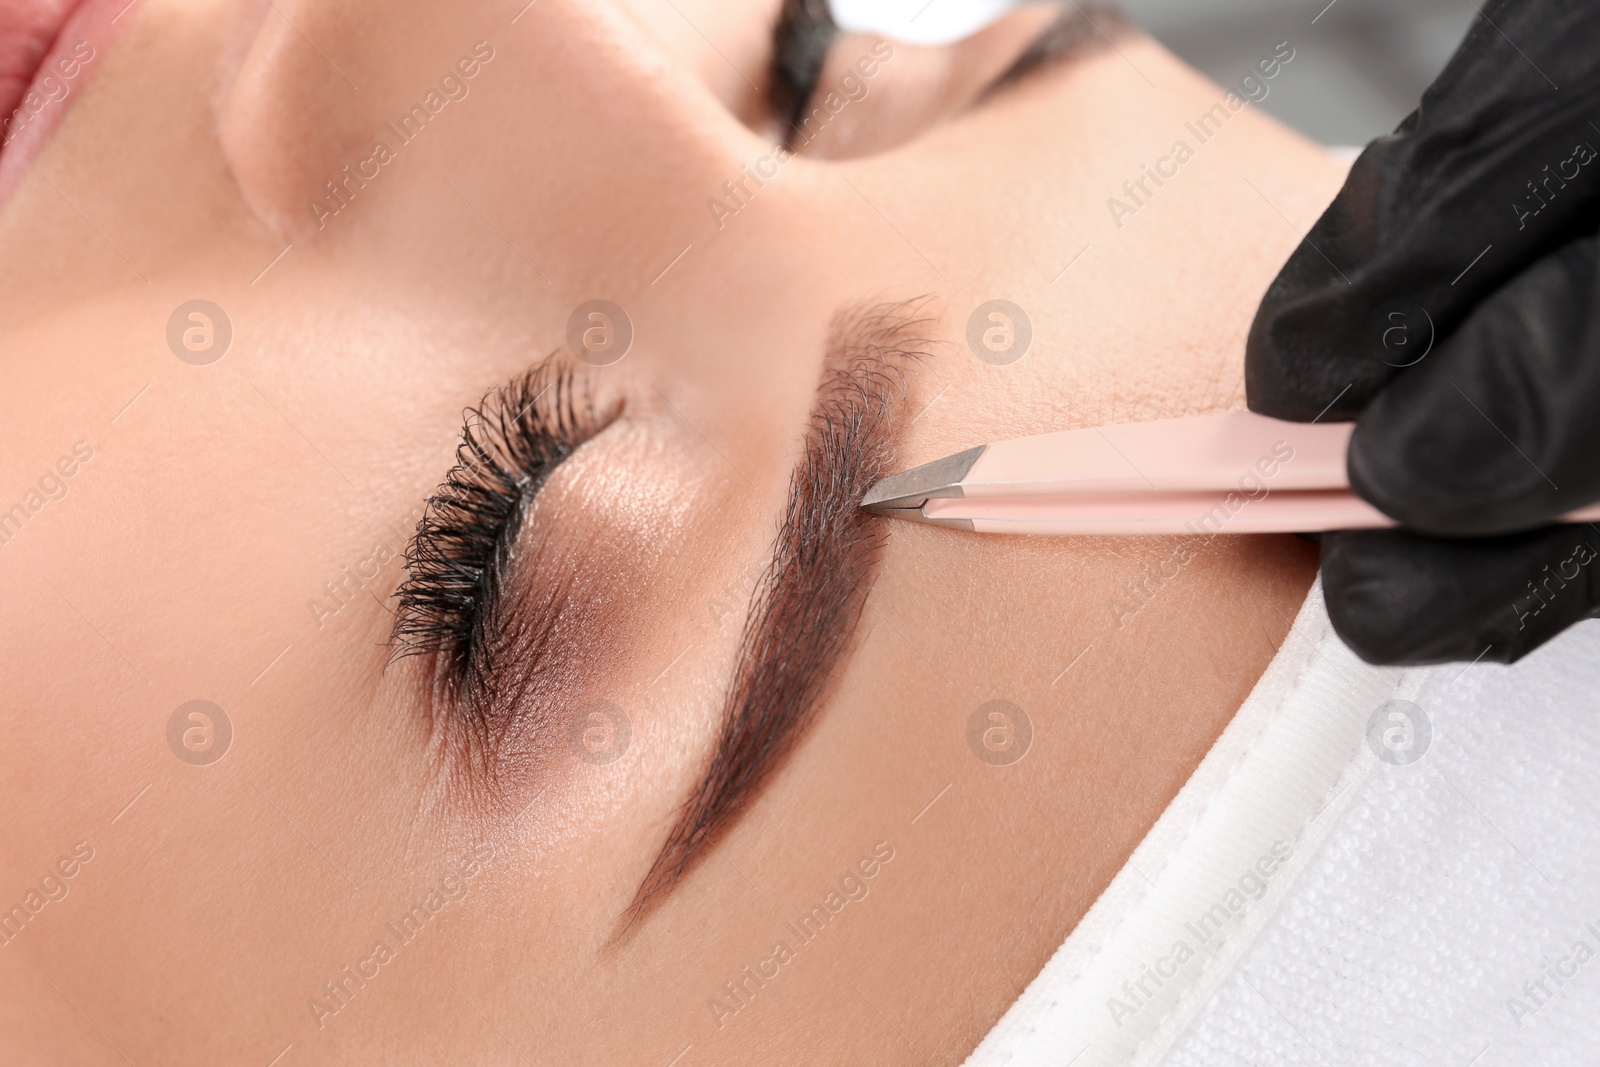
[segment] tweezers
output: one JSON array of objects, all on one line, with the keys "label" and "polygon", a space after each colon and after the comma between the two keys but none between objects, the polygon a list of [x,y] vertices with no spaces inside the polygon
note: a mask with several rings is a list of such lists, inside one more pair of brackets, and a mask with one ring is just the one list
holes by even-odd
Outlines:
[{"label": "tweezers", "polygon": [[[1048,433],[980,445],[882,479],[867,493],[860,506],[884,515],[976,532],[1050,535],[1188,534],[1302,532],[1390,527],[1397,523],[1351,491],[1345,463],[1353,423],[1293,423],[1244,411]],[[1562,517],[1565,522],[1600,520],[1599,503]]]}]

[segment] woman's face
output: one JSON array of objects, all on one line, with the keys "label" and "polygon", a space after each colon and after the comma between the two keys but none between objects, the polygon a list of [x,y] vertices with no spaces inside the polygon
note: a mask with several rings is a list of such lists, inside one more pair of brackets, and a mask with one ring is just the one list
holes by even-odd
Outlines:
[{"label": "woman's face", "polygon": [[[11,1063],[622,1062],[955,1062],[971,1049],[1087,908],[1235,710],[1284,633],[1315,566],[1307,545],[1267,539],[1010,540],[871,518],[852,506],[877,475],[1001,437],[1238,406],[1243,335],[1264,285],[1340,182],[1338,167],[1249,108],[1227,109],[1204,144],[1185,128],[1226,98],[1136,32],[1104,36],[1052,5],[1028,5],[963,44],[928,50],[851,35],[834,40],[805,105],[768,88],[777,1],[542,0],[442,5],[293,0],[87,0],[77,58],[0,157],[0,347],[9,387],[0,396],[0,670],[11,741],[0,753],[0,1035]],[[1017,62],[1077,29],[1085,41],[1047,62]]]}]

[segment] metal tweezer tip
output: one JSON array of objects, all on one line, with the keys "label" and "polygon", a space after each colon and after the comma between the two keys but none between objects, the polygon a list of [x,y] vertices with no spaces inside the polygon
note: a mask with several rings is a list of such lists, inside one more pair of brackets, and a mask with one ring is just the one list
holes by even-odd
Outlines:
[{"label": "metal tweezer tip", "polygon": [[929,498],[959,498],[964,495],[961,484],[987,446],[980,445],[882,479],[866,494],[860,506],[865,509],[882,513],[893,513],[919,509]]}]

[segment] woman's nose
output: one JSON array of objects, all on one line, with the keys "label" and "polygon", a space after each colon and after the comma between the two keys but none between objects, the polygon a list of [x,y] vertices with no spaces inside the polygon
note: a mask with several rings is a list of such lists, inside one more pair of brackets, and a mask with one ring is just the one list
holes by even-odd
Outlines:
[{"label": "woman's nose", "polygon": [[463,214],[504,237],[550,284],[561,285],[563,273],[622,269],[631,238],[698,222],[708,189],[715,190],[759,142],[715,99],[693,72],[667,58],[658,44],[604,0],[543,0],[449,5],[381,0],[276,0],[270,4],[220,108],[223,149],[254,212],[290,239],[311,244],[387,234],[384,247],[427,247],[430,230],[459,229]]}]

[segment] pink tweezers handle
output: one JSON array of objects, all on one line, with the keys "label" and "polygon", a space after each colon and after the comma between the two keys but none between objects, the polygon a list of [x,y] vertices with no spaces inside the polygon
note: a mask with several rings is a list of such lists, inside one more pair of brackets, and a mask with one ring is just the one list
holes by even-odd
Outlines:
[{"label": "pink tweezers handle", "polygon": [[[990,444],[962,480],[962,498],[929,499],[921,510],[926,519],[968,520],[975,531],[1039,534],[1183,534],[1297,532],[1388,527],[1395,522],[1349,490],[1345,458],[1353,423],[1310,424],[1285,422],[1245,411],[1043,434]],[[1564,516],[1564,521],[1600,521],[1600,504]]]}]

